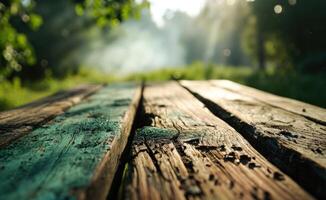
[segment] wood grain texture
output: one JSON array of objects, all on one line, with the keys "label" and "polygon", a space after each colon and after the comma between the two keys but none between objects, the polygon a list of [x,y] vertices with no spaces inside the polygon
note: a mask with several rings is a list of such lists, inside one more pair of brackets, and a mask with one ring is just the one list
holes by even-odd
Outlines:
[{"label": "wood grain texture", "polygon": [[219,87],[221,87],[236,93],[239,93],[245,96],[248,96],[257,100],[263,102],[272,106],[278,107],[291,112],[298,114],[314,121],[321,124],[326,125],[326,109],[322,108],[309,104],[296,100],[275,95],[259,90],[243,85],[227,80],[212,80],[210,82]]},{"label": "wood grain texture", "polygon": [[98,85],[85,85],[66,91],[60,92],[48,97],[20,107],[9,111],[0,112],[0,148],[7,145],[11,142],[20,137],[30,132],[33,128],[42,124],[53,118],[58,115],[63,113],[67,109],[73,105],[79,103],[83,99],[98,90],[102,86]]},{"label": "wood grain texture", "polygon": [[36,129],[29,134],[17,140],[4,148],[0,149],[0,199],[105,199],[112,183],[113,177],[117,169],[122,152],[127,142],[131,126],[141,94],[141,88],[131,84],[123,84],[121,85],[112,85],[105,87],[82,103],[72,107],[66,112],[45,125]]},{"label": "wood grain texture", "polygon": [[218,116],[226,121],[238,130],[261,152],[271,161],[295,179],[301,185],[318,197],[324,199],[326,198],[326,155],[326,127],[322,125],[309,120],[301,115],[286,110],[266,103],[246,95],[242,95],[241,92],[234,92],[204,81],[182,81],[181,84],[190,90]]},{"label": "wood grain texture", "polygon": [[132,159],[129,164],[127,172],[124,178],[124,198],[131,199],[257,199],[311,199],[312,197],[303,190],[290,178],[270,163],[260,154],[237,132],[227,124],[212,114],[201,102],[175,82],[151,85],[145,87],[143,95],[144,101],[144,114],[145,126],[137,130],[132,148]]}]

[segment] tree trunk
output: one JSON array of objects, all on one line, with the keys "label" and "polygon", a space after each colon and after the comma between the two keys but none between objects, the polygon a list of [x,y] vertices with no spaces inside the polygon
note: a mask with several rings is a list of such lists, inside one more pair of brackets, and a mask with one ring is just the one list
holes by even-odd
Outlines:
[{"label": "tree trunk", "polygon": [[258,56],[257,54],[258,58],[258,65],[260,69],[265,69],[266,60],[265,57],[264,40],[264,38],[261,30],[258,29],[257,32],[257,50]]}]

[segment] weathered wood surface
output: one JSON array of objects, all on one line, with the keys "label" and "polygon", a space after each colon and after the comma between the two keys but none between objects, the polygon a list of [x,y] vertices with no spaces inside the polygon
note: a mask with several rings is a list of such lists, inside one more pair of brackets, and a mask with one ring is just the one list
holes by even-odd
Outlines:
[{"label": "weathered wood surface", "polygon": [[0,112],[0,148],[31,131],[33,127],[38,126],[44,123],[58,115],[63,113],[67,109],[73,105],[80,102],[84,98],[88,96],[98,90],[102,86],[96,85],[85,85],[68,91],[64,91],[51,96],[32,103],[26,105],[10,111]]},{"label": "weathered wood surface", "polygon": [[321,108],[316,106],[299,101],[293,99],[282,97],[246,86],[227,80],[212,80],[211,83],[219,87],[221,87],[243,95],[251,97],[255,99],[263,102],[270,105],[281,108],[288,111],[304,116],[316,122],[321,124],[326,125],[326,109]]},{"label": "weathered wood surface", "polygon": [[[94,94],[101,86],[86,86],[50,97],[7,112],[0,113],[0,199],[105,199],[111,190],[110,197],[115,198],[119,189],[121,196],[128,199],[312,199],[305,189],[317,198],[325,199],[326,187],[326,141],[325,110],[305,103],[277,96],[231,82],[224,81],[190,81],[172,82],[147,85],[143,94],[140,87],[132,84],[121,84],[104,87]],[[139,127],[131,145],[128,141],[132,126]],[[122,154],[129,150],[133,153],[131,158],[123,156],[125,160],[121,160]],[[118,185],[122,177],[122,184],[111,188],[113,179]],[[139,108],[138,104],[143,97],[143,102]],[[143,112],[136,113],[142,107]],[[120,165],[127,162],[126,166]]]},{"label": "weathered wood surface", "polygon": [[[258,98],[251,97],[253,93],[249,95],[244,95],[239,91],[232,91],[223,87],[203,81],[182,81],[181,84],[196,95],[202,101],[218,116],[229,123],[238,130],[266,157],[296,180],[301,185],[318,197],[322,199],[326,199],[326,155],[326,128],[323,124],[316,123],[293,111],[289,112],[281,106],[271,106],[271,102],[276,101],[274,97],[267,103],[263,102],[260,93]],[[290,105],[288,109],[292,109]]]},{"label": "weathered wood surface", "polygon": [[132,147],[132,159],[129,164],[127,174],[124,178],[124,197],[130,199],[243,199],[311,199],[312,197],[303,190],[290,178],[269,162],[250,145],[242,136],[226,123],[215,116],[205,108],[204,104],[199,101],[187,91],[174,82],[157,85],[150,85],[145,87],[143,95],[144,101],[144,126],[137,131]]},{"label": "weathered wood surface", "polygon": [[[133,85],[127,84],[121,85],[113,85],[105,87],[86,101],[71,108],[65,113],[57,117],[49,123],[34,130],[30,133],[8,145],[0,149],[0,199],[72,199],[76,198],[81,199],[105,199],[109,190],[120,160],[121,155],[126,145],[129,134],[141,94],[141,88]],[[46,111],[47,107],[42,106],[36,110]],[[63,100],[61,104],[71,104]],[[31,113],[35,109],[27,107]],[[54,107],[51,103],[47,105]],[[33,114],[30,119],[34,119]]]}]

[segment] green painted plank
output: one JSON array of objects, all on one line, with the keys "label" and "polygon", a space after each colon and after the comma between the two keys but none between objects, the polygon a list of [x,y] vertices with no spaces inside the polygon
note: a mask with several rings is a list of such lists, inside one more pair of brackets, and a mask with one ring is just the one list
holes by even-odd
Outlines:
[{"label": "green painted plank", "polygon": [[34,128],[46,123],[50,120],[63,113],[72,106],[79,103],[84,99],[92,94],[101,88],[102,88],[102,85],[82,85],[66,91],[61,91],[55,94],[22,106],[8,111],[0,112],[0,148],[6,146],[17,139],[31,132]]},{"label": "green painted plank", "polygon": [[[81,194],[80,191],[85,191],[94,180],[94,178],[100,165],[103,165],[103,158],[107,157],[108,153],[113,148],[114,141],[120,138],[124,134],[123,131],[130,130],[131,123],[124,120],[128,120],[133,119],[137,105],[140,97],[140,88],[132,84],[124,84],[107,86],[92,96],[85,102],[70,108],[66,113],[55,118],[51,124],[45,125],[39,128],[8,146],[0,150],[0,199],[74,199],[77,197],[81,198],[88,194]],[[121,150],[116,152],[121,154],[125,144],[121,144]],[[126,128],[124,123],[129,124]],[[132,115],[130,118],[125,115]]]}]

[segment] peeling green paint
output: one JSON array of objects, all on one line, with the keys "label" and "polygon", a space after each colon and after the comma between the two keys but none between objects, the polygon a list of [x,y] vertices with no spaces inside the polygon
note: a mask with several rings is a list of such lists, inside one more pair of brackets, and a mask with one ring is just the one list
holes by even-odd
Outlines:
[{"label": "peeling green paint", "polygon": [[107,86],[92,96],[86,101],[71,108],[64,114],[55,118],[51,124],[48,124],[36,129],[29,134],[6,147],[0,150],[0,199],[75,199],[70,190],[80,188],[85,188],[89,183],[93,173],[98,163],[110,147],[112,141],[117,134],[120,134],[122,119],[129,106],[137,88],[132,84],[120,84]]},{"label": "peeling green paint", "polygon": [[163,140],[161,139],[167,140],[176,139],[184,141],[186,141],[190,139],[196,139],[201,140],[202,137],[206,135],[208,131],[204,129],[200,130],[201,131],[195,130],[182,130],[182,132],[177,131],[179,130],[168,128],[162,128],[150,126],[145,126],[136,130],[136,134],[134,138],[135,142],[147,140]]},{"label": "peeling green paint", "polygon": [[167,139],[171,139],[177,136],[178,134],[177,130],[162,128],[148,126],[144,126],[136,131],[135,139],[134,140],[136,141],[140,140],[140,141],[145,139],[146,140],[152,140]]}]

